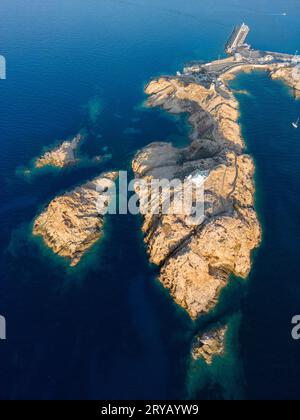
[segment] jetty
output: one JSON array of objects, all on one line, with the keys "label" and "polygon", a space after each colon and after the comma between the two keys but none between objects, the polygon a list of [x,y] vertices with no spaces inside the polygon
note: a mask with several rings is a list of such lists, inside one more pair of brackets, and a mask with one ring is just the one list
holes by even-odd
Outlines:
[{"label": "jetty", "polygon": [[[225,46],[225,50],[227,57],[203,64],[203,62],[191,62],[186,64],[183,71],[182,79],[186,78],[191,79],[207,88],[222,88],[226,75],[231,73],[233,74],[242,71],[260,69],[277,70],[281,68],[292,68],[300,65],[300,57],[294,54],[287,54],[279,52],[265,51],[254,49],[246,42],[251,28],[244,23],[236,27],[233,31],[228,41]],[[225,94],[226,92],[221,92]]]}]

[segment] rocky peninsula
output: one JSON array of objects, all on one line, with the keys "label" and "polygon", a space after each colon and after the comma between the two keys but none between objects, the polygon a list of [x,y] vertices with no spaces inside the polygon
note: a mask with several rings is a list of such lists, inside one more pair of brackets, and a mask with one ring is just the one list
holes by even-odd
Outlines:
[{"label": "rocky peninsula", "polygon": [[[286,54],[266,52],[253,50],[248,44],[238,45],[230,57],[208,63],[191,63],[185,66],[183,73],[178,72],[176,76],[167,76],[152,80],[144,89],[148,97],[146,107],[159,107],[173,114],[186,114],[191,127],[190,144],[183,148],[178,148],[169,143],[161,142],[152,143],[137,153],[133,160],[132,165],[136,180],[144,180],[150,184],[153,179],[166,180],[180,179],[183,183],[200,173],[205,175],[203,206],[205,215],[197,225],[189,224],[189,214],[178,214],[148,211],[143,213],[143,233],[150,260],[160,268],[159,280],[170,292],[175,301],[188,312],[192,319],[208,313],[216,304],[221,290],[227,285],[231,275],[246,279],[251,269],[251,252],[260,245],[262,233],[255,209],[254,200],[255,189],[254,182],[255,167],[252,158],[247,154],[239,123],[239,105],[228,83],[239,73],[260,70],[269,72],[271,78],[284,81],[293,90],[296,97],[300,96],[299,58]],[[212,354],[223,353],[226,327],[209,330],[204,336],[199,337],[192,353],[194,358],[202,357],[210,364],[212,360]],[[160,202],[162,198],[149,193],[150,189],[141,189],[136,187],[141,202]],[[173,192],[171,208],[176,205],[177,196]]]},{"label": "rocky peninsula", "polygon": [[84,255],[101,237],[103,233],[104,217],[99,208],[99,202],[104,208],[110,204],[111,195],[105,193],[118,176],[116,172],[109,172],[101,175],[95,179],[64,194],[53,199],[43,212],[37,217],[34,223],[33,232],[34,236],[41,236],[46,244],[53,252],[62,257],[67,258],[70,262],[71,266],[76,266]]},{"label": "rocky peninsula", "polygon": [[40,157],[36,159],[35,163],[35,167],[38,169],[42,168],[46,166],[50,166],[58,168],[64,168],[76,164],[79,160],[77,155],[77,151],[84,138],[83,134],[77,134],[73,139],[69,141],[65,141],[58,146],[51,150],[46,152]]},{"label": "rocky peninsula", "polygon": [[[261,237],[261,230],[254,206],[254,164],[252,158],[246,153],[238,122],[239,110],[237,101],[228,87],[224,86],[224,95],[220,94],[213,86],[208,88],[196,82],[194,78],[177,76],[178,77],[164,77],[151,81],[145,90],[149,97],[146,106],[153,107],[158,106],[174,114],[186,113],[191,126],[190,145],[184,148],[177,148],[168,143],[159,142],[151,144],[136,154],[132,164],[136,179],[185,179],[200,171],[205,171],[207,175],[204,188],[204,218],[199,225],[190,225],[187,214],[157,214],[147,213],[144,217],[143,230],[148,251],[151,262],[160,267],[159,280],[170,292],[176,302],[187,311],[193,319],[208,312],[216,303],[220,292],[227,283],[231,274],[244,278],[248,277],[251,267],[251,251],[260,245]],[[144,192],[137,190],[142,202]]]},{"label": "rocky peninsula", "polygon": [[[272,79],[284,81],[294,92],[295,97],[300,97],[300,83],[299,58],[286,54],[257,51],[244,43],[230,57],[209,63],[194,63],[187,65],[182,73],[178,72],[176,76],[167,76],[152,80],[144,89],[148,97],[146,107],[159,107],[173,114],[186,114],[191,127],[190,144],[183,148],[178,148],[169,143],[161,142],[152,143],[137,153],[132,164],[136,180],[143,180],[150,184],[153,179],[166,180],[180,179],[183,183],[200,173],[205,175],[203,206],[204,217],[195,226],[189,223],[190,215],[158,212],[144,211],[143,232],[150,260],[160,268],[159,280],[170,292],[175,301],[194,319],[209,312],[216,304],[221,291],[233,275],[246,279],[251,269],[251,252],[260,245],[262,233],[255,209],[254,200],[255,189],[254,182],[255,167],[252,158],[247,154],[239,123],[239,105],[228,83],[239,73],[257,70],[267,71]],[[203,358],[208,364],[212,363],[213,355],[224,353],[227,325],[220,328],[210,327],[205,334],[198,335],[192,349],[193,359]],[[156,197],[151,190],[137,187],[136,192],[139,196],[141,205],[145,202],[161,202],[162,198],[158,192]],[[177,195],[170,192],[172,199],[171,209],[176,205]]]}]

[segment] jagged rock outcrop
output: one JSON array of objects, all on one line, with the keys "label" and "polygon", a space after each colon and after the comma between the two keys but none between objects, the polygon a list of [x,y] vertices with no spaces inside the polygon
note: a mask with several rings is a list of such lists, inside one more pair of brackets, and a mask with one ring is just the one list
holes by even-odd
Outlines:
[{"label": "jagged rock outcrop", "polygon": [[244,146],[239,125],[237,121],[239,115],[238,104],[235,98],[229,90],[224,91],[226,98],[217,93],[215,89],[207,89],[203,86],[192,81],[188,83],[187,79],[175,78],[161,78],[151,82],[146,88],[146,92],[149,96],[148,103],[149,107],[160,106],[171,113],[190,113],[189,121],[193,128],[191,140],[200,140],[205,138],[209,139],[215,143],[215,147],[219,147],[230,142],[242,147]]},{"label": "jagged rock outcrop", "polygon": [[107,194],[107,190],[117,178],[117,172],[109,172],[101,175],[92,181],[52,200],[43,213],[38,216],[34,222],[33,233],[36,236],[41,236],[48,247],[55,253],[70,260],[71,267],[77,265],[85,253],[101,238],[104,221],[103,211],[109,204],[111,199],[111,195]]},{"label": "jagged rock outcrop", "polygon": [[[153,205],[144,215],[143,230],[151,262],[160,266],[159,280],[170,292],[177,303],[188,311],[193,319],[206,312],[216,303],[220,291],[228,281],[230,273],[246,279],[251,268],[251,251],[260,244],[261,231],[254,207],[254,165],[251,157],[244,152],[244,145],[238,121],[238,103],[228,88],[222,96],[214,89],[208,89],[184,78],[177,77],[154,80],[146,87],[146,92],[149,96],[148,106],[159,106],[173,113],[187,112],[192,126],[191,145],[180,150],[167,143],[152,143],[137,154],[131,163],[137,180],[144,180],[150,184],[153,179],[181,180],[187,182],[199,173],[205,173],[203,204],[203,217],[195,223],[190,223],[191,214],[185,212],[174,214],[173,209],[180,196],[170,192],[172,198],[168,214],[153,212]],[[163,199],[152,193],[149,199],[149,189],[141,189],[137,186],[136,190],[142,206],[144,202],[158,202]]]},{"label": "jagged rock outcrop", "polygon": [[229,81],[234,79],[236,75],[242,72],[246,73],[249,72],[249,73],[255,70],[260,70],[267,71],[270,75],[273,80],[279,80],[283,81],[286,85],[293,89],[294,94],[295,98],[300,98],[300,63],[295,62],[288,65],[280,63],[264,64],[244,64],[235,67],[224,73],[220,76],[220,81],[221,79],[223,83],[227,84]]},{"label": "jagged rock outcrop", "polygon": [[212,364],[214,357],[218,355],[220,356],[224,355],[225,351],[225,342],[226,334],[228,330],[228,326],[223,326],[221,327],[215,327],[211,329],[203,334],[198,335],[195,340],[192,347],[192,358],[195,360],[203,359],[207,364]]},{"label": "jagged rock outcrop", "polygon": [[297,67],[296,65],[295,65],[291,67],[282,67],[276,68],[272,71],[271,72],[271,78],[274,80],[281,80],[283,81],[290,87],[294,90],[295,97],[298,98],[300,97],[300,62]]},{"label": "jagged rock outcrop", "polygon": [[78,162],[78,158],[76,152],[79,146],[84,138],[82,134],[79,134],[69,141],[65,141],[57,147],[52,150],[48,151],[43,155],[37,159],[36,159],[35,163],[35,167],[39,169],[47,166],[51,166],[59,168],[63,168],[72,165],[76,164]]}]

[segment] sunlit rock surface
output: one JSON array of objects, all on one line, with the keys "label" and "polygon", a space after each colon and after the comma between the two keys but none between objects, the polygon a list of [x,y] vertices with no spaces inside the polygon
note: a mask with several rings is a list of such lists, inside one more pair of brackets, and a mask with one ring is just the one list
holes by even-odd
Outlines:
[{"label": "sunlit rock surface", "polygon": [[220,327],[216,327],[209,330],[203,334],[198,335],[195,340],[192,347],[192,358],[195,360],[203,359],[207,364],[212,364],[214,357],[218,355],[220,356],[224,355],[225,351],[226,344],[225,342],[226,334],[228,330],[228,326],[224,326]]},{"label": "sunlit rock surface", "polygon": [[[207,175],[204,186],[204,218],[197,224],[190,224],[189,214],[154,214],[150,211],[144,215],[143,230],[151,262],[160,266],[159,280],[169,290],[175,301],[187,311],[192,318],[197,318],[200,314],[207,313],[216,303],[221,290],[227,283],[231,273],[246,279],[251,269],[251,251],[260,245],[261,237],[261,230],[254,207],[254,165],[250,156],[246,154],[238,120],[239,114],[238,103],[229,89],[225,87],[225,94],[221,95],[213,88],[207,89],[193,81],[189,82],[178,77],[172,78],[165,77],[153,81],[146,87],[146,92],[149,96],[148,103],[150,107],[159,106],[172,113],[187,113],[192,129],[190,146],[178,149],[167,143],[153,143],[137,153],[132,163],[133,169],[137,180],[167,179],[172,180],[177,178],[183,181],[198,171],[205,171]],[[142,203],[147,191],[136,190]],[[151,200],[160,200],[152,196]]]},{"label": "sunlit rock surface", "polygon": [[52,150],[48,151],[43,155],[37,159],[36,158],[35,165],[36,168],[42,168],[46,166],[50,166],[60,168],[62,168],[76,164],[78,162],[77,151],[79,146],[83,140],[83,135],[79,134],[70,141],[65,141],[57,147]]},{"label": "sunlit rock surface", "polygon": [[117,176],[117,172],[109,172],[101,175],[95,179],[64,194],[53,199],[43,212],[35,219],[33,230],[33,234],[42,237],[46,245],[55,253],[70,260],[71,267],[77,265],[83,256],[101,237],[103,233],[104,216],[102,211],[110,202],[111,196],[105,193]]}]

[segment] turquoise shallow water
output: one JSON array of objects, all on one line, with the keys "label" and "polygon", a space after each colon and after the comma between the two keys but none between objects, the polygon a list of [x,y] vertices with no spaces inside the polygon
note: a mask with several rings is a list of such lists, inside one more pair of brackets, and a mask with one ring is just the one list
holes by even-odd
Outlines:
[{"label": "turquoise shallow water", "polygon": [[[227,356],[208,369],[200,365],[189,368],[189,352],[192,335],[202,324],[194,325],[155,280],[157,272],[148,263],[140,231],[140,220],[131,216],[110,218],[107,223],[104,240],[95,247],[76,270],[67,269],[65,264],[31,238],[30,229],[33,218],[52,197],[108,168],[127,169],[135,151],[153,140],[168,140],[180,145],[185,144],[187,131],[184,119],[170,117],[158,110],[145,111],[142,106],[144,99],[143,86],[152,76],[174,73],[187,61],[195,59],[210,60],[223,53],[224,43],[234,24],[244,20],[252,26],[251,42],[259,48],[292,52],[298,48],[300,39],[299,19],[300,11],[297,1],[273,1],[271,10],[268,1],[186,1],[98,0],[28,1],[22,6],[15,0],[3,1],[1,5],[1,54],[5,55],[8,63],[8,80],[0,81],[1,103],[0,123],[1,239],[0,313],[7,317],[8,340],[0,343],[0,398],[7,398],[265,398],[299,397],[297,356],[300,345],[290,339],[290,320],[299,310],[299,271],[297,263],[299,233],[299,132],[292,130],[290,123],[299,112],[300,103],[295,101],[283,84],[271,81],[263,74],[241,75],[232,85],[237,89],[247,89],[251,95],[239,95],[242,124],[249,151],[255,157],[257,168],[257,205],[264,228],[264,243],[255,254],[253,268],[248,284],[235,279],[221,297],[219,307],[211,317],[230,319],[232,330]],[[88,157],[107,147],[113,158],[103,166],[45,173],[27,180],[18,175],[17,168],[27,165],[44,148],[83,129],[87,130],[88,138],[83,151]],[[278,16],[283,11],[289,12],[286,17]]]}]

